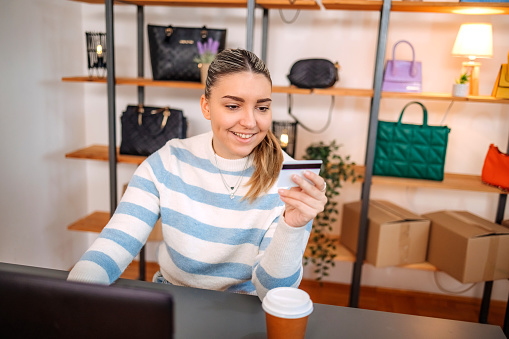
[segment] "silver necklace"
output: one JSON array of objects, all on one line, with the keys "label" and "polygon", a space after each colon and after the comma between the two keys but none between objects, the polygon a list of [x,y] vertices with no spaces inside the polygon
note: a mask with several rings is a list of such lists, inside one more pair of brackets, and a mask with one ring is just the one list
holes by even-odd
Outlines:
[{"label": "silver necklace", "polygon": [[227,191],[230,195],[230,199],[234,199],[235,194],[239,188],[245,172],[246,171],[249,160],[249,156],[247,157],[246,162],[244,166],[244,168],[235,185],[233,186],[228,185],[225,179],[219,166],[218,167],[217,156],[215,152],[214,153],[214,159],[223,183]]}]

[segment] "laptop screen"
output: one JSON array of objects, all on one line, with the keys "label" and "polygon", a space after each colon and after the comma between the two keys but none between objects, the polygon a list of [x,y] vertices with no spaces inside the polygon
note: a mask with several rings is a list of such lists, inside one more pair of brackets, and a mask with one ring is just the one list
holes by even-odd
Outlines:
[{"label": "laptop screen", "polygon": [[88,284],[22,273],[0,271],[0,333],[2,338],[142,338],[173,338],[173,298],[168,292],[156,291],[125,287]]}]

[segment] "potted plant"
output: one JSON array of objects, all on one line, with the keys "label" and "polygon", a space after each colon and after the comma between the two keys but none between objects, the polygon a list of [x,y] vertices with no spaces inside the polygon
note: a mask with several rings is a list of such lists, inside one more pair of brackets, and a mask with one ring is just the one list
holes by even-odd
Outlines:
[{"label": "potted plant", "polygon": [[455,80],[455,84],[453,84],[453,91],[452,95],[458,97],[465,97],[468,95],[469,89],[469,79],[470,75],[466,73],[463,73],[460,77]]},{"label": "potted plant", "polygon": [[204,42],[198,41],[197,44],[199,55],[192,60],[197,63],[199,67],[201,71],[201,81],[204,85],[206,80],[210,63],[213,61],[218,51],[219,41],[215,41],[210,36],[207,41]]},{"label": "potted plant", "polygon": [[331,143],[327,144],[321,142],[311,145],[306,149],[306,153],[302,158],[310,160],[323,160],[323,165],[320,172],[320,176],[324,178],[327,185],[325,194],[328,200],[323,211],[314,219],[313,226],[304,259],[304,266],[310,263],[316,266],[314,272],[318,275],[316,280],[321,281],[324,277],[329,275],[329,269],[335,266],[334,258],[336,257],[337,237],[331,237],[330,233],[333,229],[331,224],[337,221],[336,216],[339,215],[338,206],[338,202],[333,199],[341,193],[339,191],[342,186],[342,182],[349,180],[354,182],[363,176],[356,174],[354,169],[355,163],[350,161],[350,156],[343,157],[337,153],[339,147],[334,139]]}]

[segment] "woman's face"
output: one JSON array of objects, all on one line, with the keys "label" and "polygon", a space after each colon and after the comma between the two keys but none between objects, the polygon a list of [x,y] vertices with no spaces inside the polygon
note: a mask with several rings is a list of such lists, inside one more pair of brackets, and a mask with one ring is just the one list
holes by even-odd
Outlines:
[{"label": "woman's face", "polygon": [[249,155],[252,151],[265,137],[271,126],[272,119],[271,104],[271,83],[264,75],[248,72],[240,72],[221,77],[211,89],[209,100],[202,94],[201,101],[201,107],[204,117],[210,121],[213,133],[213,146],[216,154],[227,159],[238,159]]}]

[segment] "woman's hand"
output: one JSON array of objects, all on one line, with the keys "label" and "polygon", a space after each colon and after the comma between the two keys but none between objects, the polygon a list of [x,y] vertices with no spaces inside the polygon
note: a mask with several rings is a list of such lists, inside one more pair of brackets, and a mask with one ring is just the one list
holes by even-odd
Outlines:
[{"label": "woman's hand", "polygon": [[296,227],[304,226],[315,217],[318,213],[322,212],[327,201],[325,194],[326,185],[324,179],[311,171],[305,171],[303,176],[314,184],[312,184],[300,176],[298,175],[292,175],[292,181],[299,185],[299,187],[293,187],[289,189],[279,189],[278,191],[281,199],[285,204],[285,208],[284,217],[285,221],[289,226]]}]

